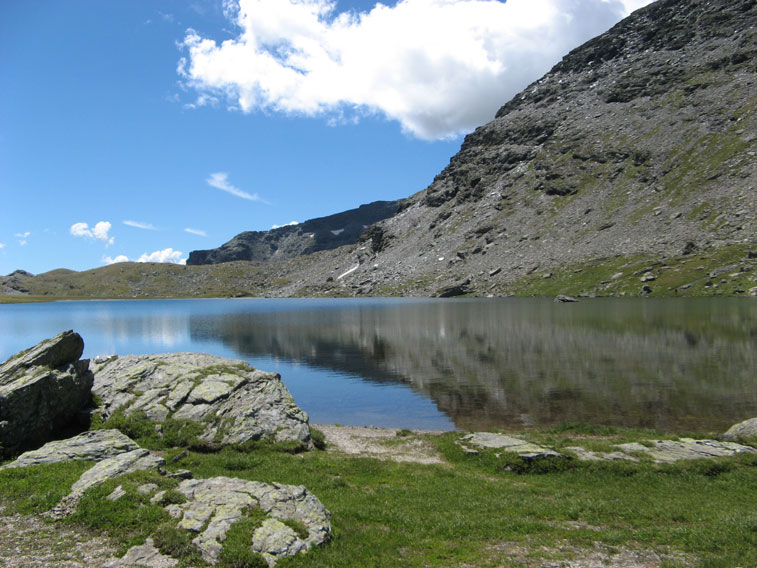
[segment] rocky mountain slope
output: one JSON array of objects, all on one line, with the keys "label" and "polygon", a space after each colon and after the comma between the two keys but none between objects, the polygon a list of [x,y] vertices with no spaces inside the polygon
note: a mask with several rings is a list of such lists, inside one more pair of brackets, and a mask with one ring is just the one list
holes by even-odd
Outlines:
[{"label": "rocky mountain slope", "polygon": [[[564,57],[550,72],[503,106],[492,121],[467,136],[460,150],[429,187],[399,203],[377,204],[276,231],[242,234],[214,251],[194,251],[187,271],[181,272],[181,286],[167,286],[163,295],[251,294],[276,296],[313,295],[520,295],[565,293],[594,295],[657,294],[674,295],[757,294],[757,120],[757,2],[753,0],[657,0]],[[112,296],[124,287],[124,297],[152,295],[176,268],[123,266],[80,273],[16,274],[0,280],[0,289],[26,294]],[[348,224],[343,217],[374,206],[380,210],[373,225],[366,217]],[[137,284],[113,284],[116,270]],[[226,260],[248,260],[225,269]]]},{"label": "rocky mountain slope", "polygon": [[377,201],[357,208],[325,217],[308,220],[303,223],[281,227],[267,231],[243,232],[217,249],[192,251],[187,261],[188,265],[214,264],[239,260],[256,261],[282,260],[323,250],[328,250],[355,243],[359,237],[369,225],[385,219],[396,213],[399,202]]},{"label": "rocky mountain slope", "polygon": [[[466,137],[460,151],[429,187],[408,199],[398,214],[372,228],[381,238],[381,250],[359,247],[347,252],[333,273],[339,275],[356,268],[341,279],[348,292],[431,294],[446,290],[497,295],[509,293],[516,282],[530,276],[547,279],[569,263],[580,270],[600,259],[640,260],[634,267],[611,261],[613,271],[583,284],[586,293],[612,293],[613,275],[650,272],[648,289],[665,270],[667,258],[695,258],[702,251],[731,250],[734,258],[719,259],[734,265],[731,274],[748,268],[745,248],[754,247],[757,224],[757,177],[755,105],[757,98],[757,6],[754,1],[658,0],[567,55],[558,65],[499,110],[495,119]],[[701,276],[712,279],[710,265]],[[643,290],[637,274],[635,292]]]}]

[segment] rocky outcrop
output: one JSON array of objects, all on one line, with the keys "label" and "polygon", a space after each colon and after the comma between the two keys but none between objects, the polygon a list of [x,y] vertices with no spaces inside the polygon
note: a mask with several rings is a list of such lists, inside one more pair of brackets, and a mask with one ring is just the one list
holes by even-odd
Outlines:
[{"label": "rocky outcrop", "polygon": [[645,444],[637,443],[629,443],[616,446],[621,452],[632,455],[644,455],[656,463],[672,463],[682,460],[702,459],[722,457],[730,457],[738,454],[747,453],[757,454],[757,449],[731,442],[722,442],[715,440],[703,440],[687,438],[683,438],[676,440],[649,440]]},{"label": "rocky outcrop", "polygon": [[[267,231],[255,231],[241,233],[217,249],[192,251],[187,261],[188,265],[214,264],[239,260],[256,261],[283,260],[324,250],[330,250],[349,244],[354,244],[369,226],[394,214],[397,210],[399,201],[377,201],[357,208],[325,217],[312,219],[299,224],[281,227]],[[373,247],[381,249],[382,238],[374,239]]]},{"label": "rocky outcrop", "polygon": [[274,442],[297,442],[311,448],[307,414],[299,408],[277,374],[255,370],[243,361],[193,353],[162,354],[114,357],[93,362],[95,378],[93,392],[102,398],[102,410],[107,417],[120,410],[127,414],[142,412],[150,419],[159,423],[171,418],[190,420],[204,425],[200,439],[208,444],[223,445],[259,440],[268,440]]},{"label": "rocky outcrop", "polygon": [[[710,259],[726,247],[753,246],[757,226],[757,147],[754,85],[757,80],[757,4],[752,0],[658,0],[567,55],[550,72],[507,102],[491,121],[467,136],[459,151],[429,187],[404,201],[400,212],[378,224],[373,234],[393,236],[370,254],[358,246],[301,272],[298,294],[397,295],[433,295],[469,278],[466,294],[504,296],[536,270],[558,281],[558,268],[618,257]],[[565,293],[620,294],[615,283],[586,282],[585,287]],[[733,294],[743,294],[755,286],[748,277],[733,286]],[[661,294],[659,286],[634,287],[633,295]],[[326,266],[339,276],[359,264],[358,268],[330,286]]]},{"label": "rocky outcrop", "polygon": [[0,469],[22,467],[50,463],[74,461],[88,461],[99,462],[117,455],[139,449],[138,444],[117,430],[95,430],[88,431],[68,439],[49,442],[39,449],[26,452],[22,454],[15,460]]},{"label": "rocky outcrop", "polygon": [[39,446],[60,434],[76,422],[77,414],[90,404],[93,379],[88,360],[80,360],[84,346],[82,338],[73,331],[66,331],[10,358],[0,366],[0,442],[4,456],[9,457],[23,450]]},{"label": "rocky outcrop", "polygon": [[[757,449],[736,443],[705,439],[680,438],[676,440],[650,440],[614,445],[612,451],[605,452],[589,450],[580,446],[573,446],[562,448],[581,461],[609,461],[620,460],[637,462],[643,457],[656,464],[674,463],[678,461],[730,457],[740,454],[757,454]],[[487,432],[475,432],[459,438],[457,442],[466,453],[473,454],[489,450],[497,450],[505,454],[514,454],[521,458],[529,460],[561,458],[569,458],[569,456],[527,441],[522,438]]]},{"label": "rocky outcrop", "polygon": [[726,431],[723,437],[725,440],[734,441],[742,441],[753,442],[757,441],[757,418],[751,418],[734,425]]},{"label": "rocky outcrop", "polygon": [[108,480],[137,471],[152,470],[160,470],[165,464],[165,460],[143,448],[138,448],[97,462],[93,467],[85,472],[73,485],[69,496],[80,497],[87,489],[101,484]]},{"label": "rocky outcrop", "polygon": [[[278,558],[295,555],[327,541],[331,533],[329,513],[317,498],[302,486],[270,484],[225,477],[218,477],[202,480],[185,480],[177,488],[188,499],[185,503],[166,506],[171,515],[179,520],[178,527],[198,533],[193,542],[201,551],[205,561],[214,564],[218,559],[226,533],[234,522],[240,520],[251,507],[261,509],[267,516],[253,534],[252,549],[260,553],[272,567]],[[306,529],[306,534],[299,534],[285,522],[294,521]]]}]

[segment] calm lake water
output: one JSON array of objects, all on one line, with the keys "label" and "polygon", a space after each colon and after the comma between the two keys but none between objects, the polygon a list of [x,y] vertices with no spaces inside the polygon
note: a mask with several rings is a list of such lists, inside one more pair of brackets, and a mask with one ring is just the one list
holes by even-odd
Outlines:
[{"label": "calm lake water", "polygon": [[757,302],[745,299],[599,299],[559,305],[547,299],[436,300],[420,299],[266,299],[72,302],[0,305],[0,360],[64,330],[75,329],[85,340],[85,357],[113,354],[195,351],[242,359],[263,370],[279,372],[298,404],[309,413],[313,423],[441,429],[507,429],[575,422],[652,427],[680,431],[721,431],[733,423],[757,415]]}]

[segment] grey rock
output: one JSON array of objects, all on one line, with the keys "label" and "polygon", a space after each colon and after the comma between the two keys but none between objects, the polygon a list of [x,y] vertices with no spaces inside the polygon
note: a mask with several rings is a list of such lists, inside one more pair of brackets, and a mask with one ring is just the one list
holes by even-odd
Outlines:
[{"label": "grey rock", "polygon": [[165,463],[164,459],[151,453],[147,450],[139,448],[101,461],[85,472],[72,486],[71,494],[81,495],[90,488],[99,485],[108,480],[133,472],[147,470],[161,470]]},{"label": "grey rock", "polygon": [[84,460],[96,462],[127,452],[139,449],[138,444],[117,430],[95,430],[83,433],[68,439],[50,442],[38,449],[23,453],[14,461],[4,466],[0,469],[22,467],[26,466],[67,461],[80,461]]},{"label": "grey rock", "polygon": [[738,454],[747,453],[757,454],[757,449],[731,442],[722,442],[714,440],[700,440],[688,438],[682,438],[678,440],[650,440],[647,445],[636,443],[621,444],[616,447],[624,453],[640,453],[648,456],[654,463],[672,463],[682,460],[702,459],[722,457],[730,457]]},{"label": "grey rock", "polygon": [[147,495],[156,492],[159,488],[157,484],[151,483],[147,483],[137,487],[137,491],[142,494]]},{"label": "grey rock", "polygon": [[141,410],[152,420],[160,422],[171,416],[176,419],[186,419],[203,423],[205,428],[201,438],[208,443],[222,445],[264,439],[276,442],[299,442],[311,448],[307,414],[299,408],[277,374],[255,370],[243,361],[195,353],[165,354],[114,357],[101,364],[93,364],[95,379],[93,391],[102,398],[104,411],[107,416],[120,409],[129,414]]},{"label": "grey rock", "polygon": [[155,546],[152,538],[147,538],[144,544],[130,548],[122,558],[112,560],[103,565],[103,568],[132,568],[136,567],[149,568],[172,568],[178,564],[178,560],[172,558],[161,554]]},{"label": "grey rock", "polygon": [[572,446],[570,447],[565,447],[564,450],[572,452],[576,455],[577,459],[581,461],[608,461],[623,460],[636,462],[640,461],[634,457],[619,451],[613,452],[601,452],[588,450],[579,446]]},{"label": "grey rock", "polygon": [[475,432],[462,437],[456,442],[468,451],[477,451],[477,449],[496,449],[504,451],[502,452],[514,453],[521,457],[531,459],[545,457],[564,457],[563,455],[551,449],[534,444],[520,438],[495,433],[483,432]]},{"label": "grey rock", "polygon": [[757,417],[755,418],[751,418],[736,424],[727,430],[723,436],[724,440],[735,441],[757,441]]},{"label": "grey rock", "polygon": [[15,355],[0,365],[0,443],[4,457],[9,457],[23,450],[40,446],[74,423],[79,412],[90,404],[93,377],[87,360],[80,360],[84,345],[81,337],[73,331],[66,331]]},{"label": "grey rock", "polygon": [[[188,500],[182,504],[167,505],[166,509],[182,528],[199,534],[192,542],[201,550],[205,562],[215,563],[219,556],[226,533],[235,522],[242,518],[249,507],[259,507],[268,517],[255,533],[251,547],[263,555],[272,567],[279,557],[295,555],[327,541],[331,533],[330,515],[321,502],[304,487],[278,484],[270,484],[225,477],[218,477],[202,480],[185,480],[177,488]],[[302,538],[280,521],[293,520],[302,524],[307,530],[307,537]]]},{"label": "grey rock", "polygon": [[[140,448],[111,457],[97,463],[91,468],[83,473],[73,485],[70,493],[66,496],[50,511],[44,514],[48,517],[57,520],[64,518],[74,513],[81,498],[87,490],[103,483],[108,480],[137,471],[152,470],[163,472],[162,468],[165,463],[164,459],[151,453],[147,450]],[[118,498],[117,493],[114,498]]]},{"label": "grey rock", "polygon": [[563,294],[561,294],[556,297],[554,301],[560,303],[572,303],[579,302],[577,301],[579,300],[574,297]]},{"label": "grey rock", "polygon": [[125,495],[126,493],[122,486],[120,485],[119,485],[105,498],[111,501],[115,501],[119,499]]}]

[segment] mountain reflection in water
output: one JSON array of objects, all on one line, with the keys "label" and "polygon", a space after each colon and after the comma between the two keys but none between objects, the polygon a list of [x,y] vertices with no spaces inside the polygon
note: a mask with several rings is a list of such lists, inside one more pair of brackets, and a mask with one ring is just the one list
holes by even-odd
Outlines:
[{"label": "mountain reflection in water", "polygon": [[385,301],[304,302],[296,309],[239,311],[223,315],[197,313],[189,316],[190,337],[196,341],[220,340],[242,356],[273,357],[354,375],[375,383],[403,383],[432,400],[461,429],[507,428],[577,422],[638,426],[681,431],[720,431],[738,420],[757,415],[757,301],[720,299],[654,300],[628,299],[604,299],[564,305],[541,299],[509,299],[505,300]]}]

